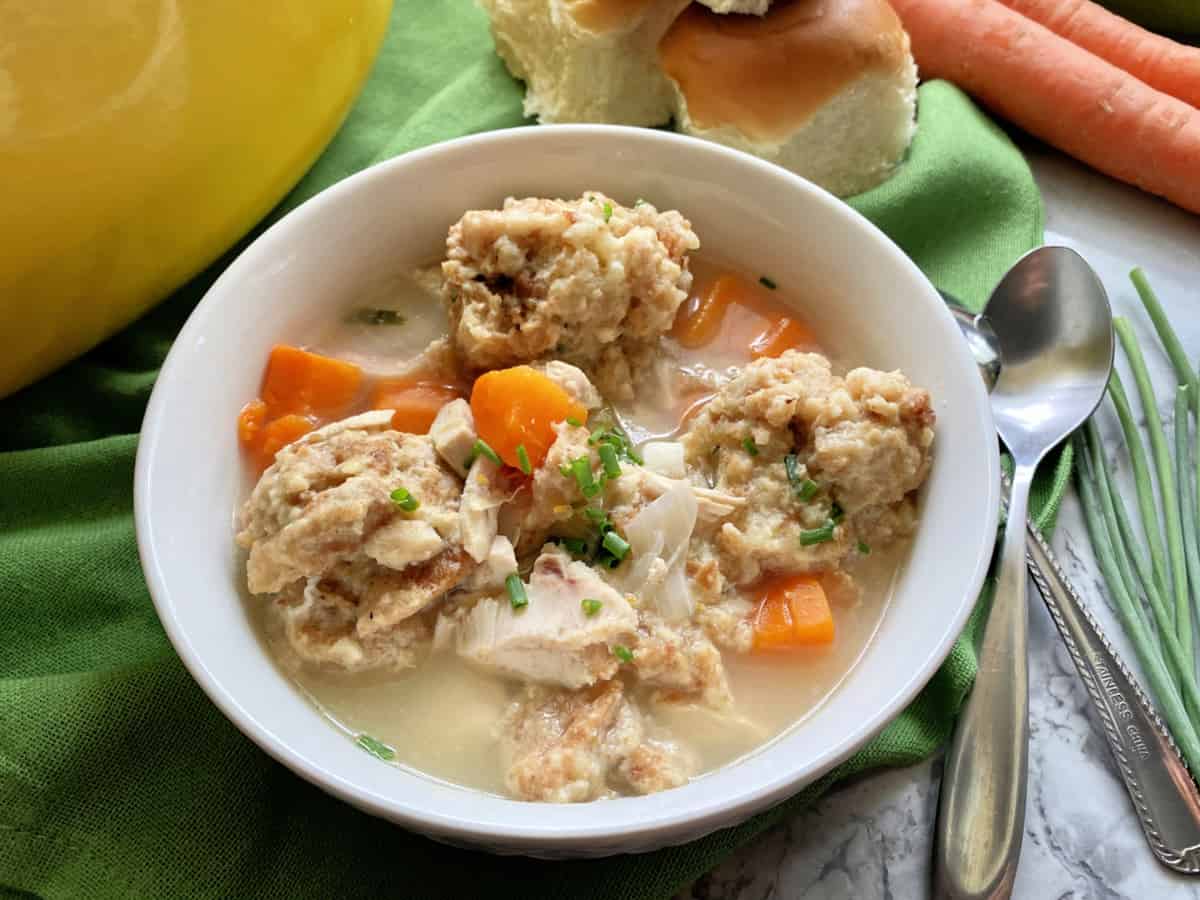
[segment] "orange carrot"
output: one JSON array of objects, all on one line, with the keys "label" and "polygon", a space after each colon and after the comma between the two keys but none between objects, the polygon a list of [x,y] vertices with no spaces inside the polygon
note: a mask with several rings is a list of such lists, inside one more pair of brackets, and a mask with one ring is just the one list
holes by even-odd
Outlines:
[{"label": "orange carrot", "polygon": [[1200,111],[1153,88],[994,0],[891,0],[911,38],[913,53],[924,77],[953,80],[996,112],[1038,137],[1111,176],[1163,196],[1187,210],[1200,213]]},{"label": "orange carrot", "polygon": [[286,345],[277,345],[272,349],[264,378],[261,395],[273,417],[292,413],[329,418],[337,418],[346,413],[358,395],[363,381],[362,371],[356,365]]},{"label": "orange carrot", "polygon": [[238,417],[238,437],[243,446],[249,449],[256,450],[261,441],[261,433],[267,419],[267,406],[260,398],[243,405]]},{"label": "orange carrot", "polygon": [[1088,0],[999,0],[1005,5],[1046,27],[1080,47],[1124,70],[1148,85],[1200,109],[1200,49],[1184,45],[1148,31]]},{"label": "orange carrot", "polygon": [[268,467],[274,460],[276,452],[314,429],[314,422],[308,417],[296,414],[287,414],[273,420],[262,429],[261,436],[257,450],[257,458],[261,469]]},{"label": "orange carrot", "polygon": [[780,578],[766,584],[754,618],[754,649],[759,650],[791,650],[800,647],[832,643],[835,635],[835,625],[828,600],[818,578],[806,575]]},{"label": "orange carrot", "polygon": [[434,383],[420,382],[414,383],[404,379],[383,379],[376,384],[371,396],[371,409],[395,409],[391,425],[395,430],[416,434],[427,434],[441,407],[461,396],[453,386]]},{"label": "orange carrot", "polygon": [[757,359],[764,357],[777,357],[789,349],[816,345],[812,334],[808,329],[791,317],[785,316],[780,318],[769,328],[752,341],[750,345],[751,357]]},{"label": "orange carrot", "polygon": [[540,466],[555,438],[554,425],[570,417],[586,424],[587,408],[572,399],[562,387],[545,375],[526,365],[488,372],[476,379],[470,401],[478,435],[510,466],[520,468],[524,465],[518,449],[523,446],[529,465],[534,468]]},{"label": "orange carrot", "polygon": [[706,291],[692,296],[681,306],[670,334],[683,346],[690,348],[699,348],[709,343],[717,336],[729,305],[737,302],[744,293],[741,279],[731,274],[725,274],[716,279]]}]

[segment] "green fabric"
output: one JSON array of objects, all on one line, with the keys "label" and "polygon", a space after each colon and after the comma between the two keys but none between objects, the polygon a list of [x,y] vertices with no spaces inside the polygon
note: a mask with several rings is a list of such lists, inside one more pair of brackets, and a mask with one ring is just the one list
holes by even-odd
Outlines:
[{"label": "green fabric", "polygon": [[1200,2],[1196,0],[1099,0],[1102,4],[1114,12],[1146,28],[1190,38],[1200,37]]},{"label": "green fabric", "polygon": [[[23,891],[46,897],[238,897],[269,898],[413,896],[640,898],[668,896],[774,822],[794,814],[839,779],[871,768],[914,763],[943,743],[975,671],[974,642],[982,605],[947,661],[918,699],[881,736],[836,771],[775,810],[689,845],[643,856],[555,864],[477,854],[441,846],[355,811],[304,782],[263,754],[225,720],[184,671],[157,622],[136,558],[131,491],[136,432],[157,369],[181,323],[228,257],[123,333],[0,405],[0,732],[0,894]],[[906,249],[939,285],[977,307],[1011,261],[1041,240],[1041,202],[1027,167],[1008,139],[951,86],[932,82],[920,90],[920,132],[904,169],[887,184],[853,201]],[[519,89],[493,55],[485,21],[468,0],[438,4],[399,2],[381,57],[362,98],[330,148],[282,206],[284,210],[352,171],[413,147],[470,132],[522,124]],[[1040,483],[1035,508],[1053,511],[1062,481]]]}]

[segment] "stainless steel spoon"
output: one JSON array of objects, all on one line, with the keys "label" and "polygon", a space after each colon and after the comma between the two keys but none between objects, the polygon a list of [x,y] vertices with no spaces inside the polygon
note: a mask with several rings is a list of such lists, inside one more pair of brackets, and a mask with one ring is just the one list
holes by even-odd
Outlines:
[{"label": "stainless steel spoon", "polygon": [[[1200,874],[1200,792],[1155,708],[1095,618],[1063,572],[1051,548],[1031,519],[1027,519],[1029,572],[1074,663],[1096,711],[1118,771],[1152,852],[1165,866],[1185,874]],[[941,292],[975,357],[980,374],[990,394],[1001,370],[999,342],[984,313],[976,315],[951,295]]]},{"label": "stainless steel spoon", "polygon": [[[963,900],[1010,897],[1023,834],[1028,752],[1028,685],[1025,527],[1005,528],[993,604],[984,634],[975,686],[965,705],[947,756],[940,798],[934,881],[935,896]],[[1091,414],[1102,398],[1111,371],[1114,347],[1110,307],[1102,285],[1084,260],[1068,248],[1042,247],[1028,253],[1006,274],[989,299],[987,317],[998,338],[1002,367],[991,398],[997,428],[1014,461],[1008,520],[1025,525],[1029,493],[1037,463]]]}]

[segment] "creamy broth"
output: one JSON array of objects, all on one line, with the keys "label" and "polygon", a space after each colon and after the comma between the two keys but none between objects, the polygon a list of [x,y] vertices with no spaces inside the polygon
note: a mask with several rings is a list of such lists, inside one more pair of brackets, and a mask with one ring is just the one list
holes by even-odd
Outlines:
[{"label": "creamy broth", "polygon": [[[400,672],[348,672],[320,669],[297,661],[266,598],[245,596],[253,623],[282,670],[335,725],[352,737],[365,733],[395,748],[395,763],[448,782],[498,794],[505,794],[496,730],[499,719],[519,686],[514,682],[475,669],[451,652],[423,653],[416,667]],[[647,689],[629,685],[651,724],[697,755],[700,775],[738,759],[801,721],[834,692],[863,653],[879,625],[907,552],[906,541],[861,556],[849,569],[862,590],[859,604],[834,607],[835,638],[829,646],[773,653],[723,654],[735,702],[733,711],[719,712],[694,704],[654,703]],[[373,376],[398,371],[434,339],[446,333],[446,315],[424,279],[404,277],[379,285],[335,316],[310,344],[312,350],[355,363]],[[770,324],[770,319],[740,308],[727,317],[720,338],[704,350],[688,350],[667,339],[684,370],[716,383],[728,376],[729,368],[747,363],[749,338]],[[668,409],[644,405],[617,411],[635,440],[678,433],[681,413],[705,393],[695,387],[676,395]],[[697,291],[704,291],[721,267],[703,259],[693,260]],[[360,310],[386,309],[404,317],[403,324],[367,324]]]}]

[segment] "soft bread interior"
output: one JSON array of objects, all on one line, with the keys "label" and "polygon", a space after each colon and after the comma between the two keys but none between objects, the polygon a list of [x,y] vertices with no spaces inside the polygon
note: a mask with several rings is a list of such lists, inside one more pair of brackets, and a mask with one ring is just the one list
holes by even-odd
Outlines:
[{"label": "soft bread interior", "polygon": [[661,37],[689,0],[479,0],[490,17],[496,48],[514,75],[526,82],[524,113],[545,122],[603,122],[634,125],[659,125],[669,121],[675,105],[674,90],[659,67],[656,49]]},{"label": "soft bread interior", "polygon": [[793,0],[775,3],[764,17],[722,16],[694,4],[678,17],[659,44],[660,63],[677,89],[677,119],[683,131],[736,147],[777,162],[838,194],[856,193],[883,181],[903,155],[915,129],[916,70],[909,49],[908,36],[886,0]]}]

